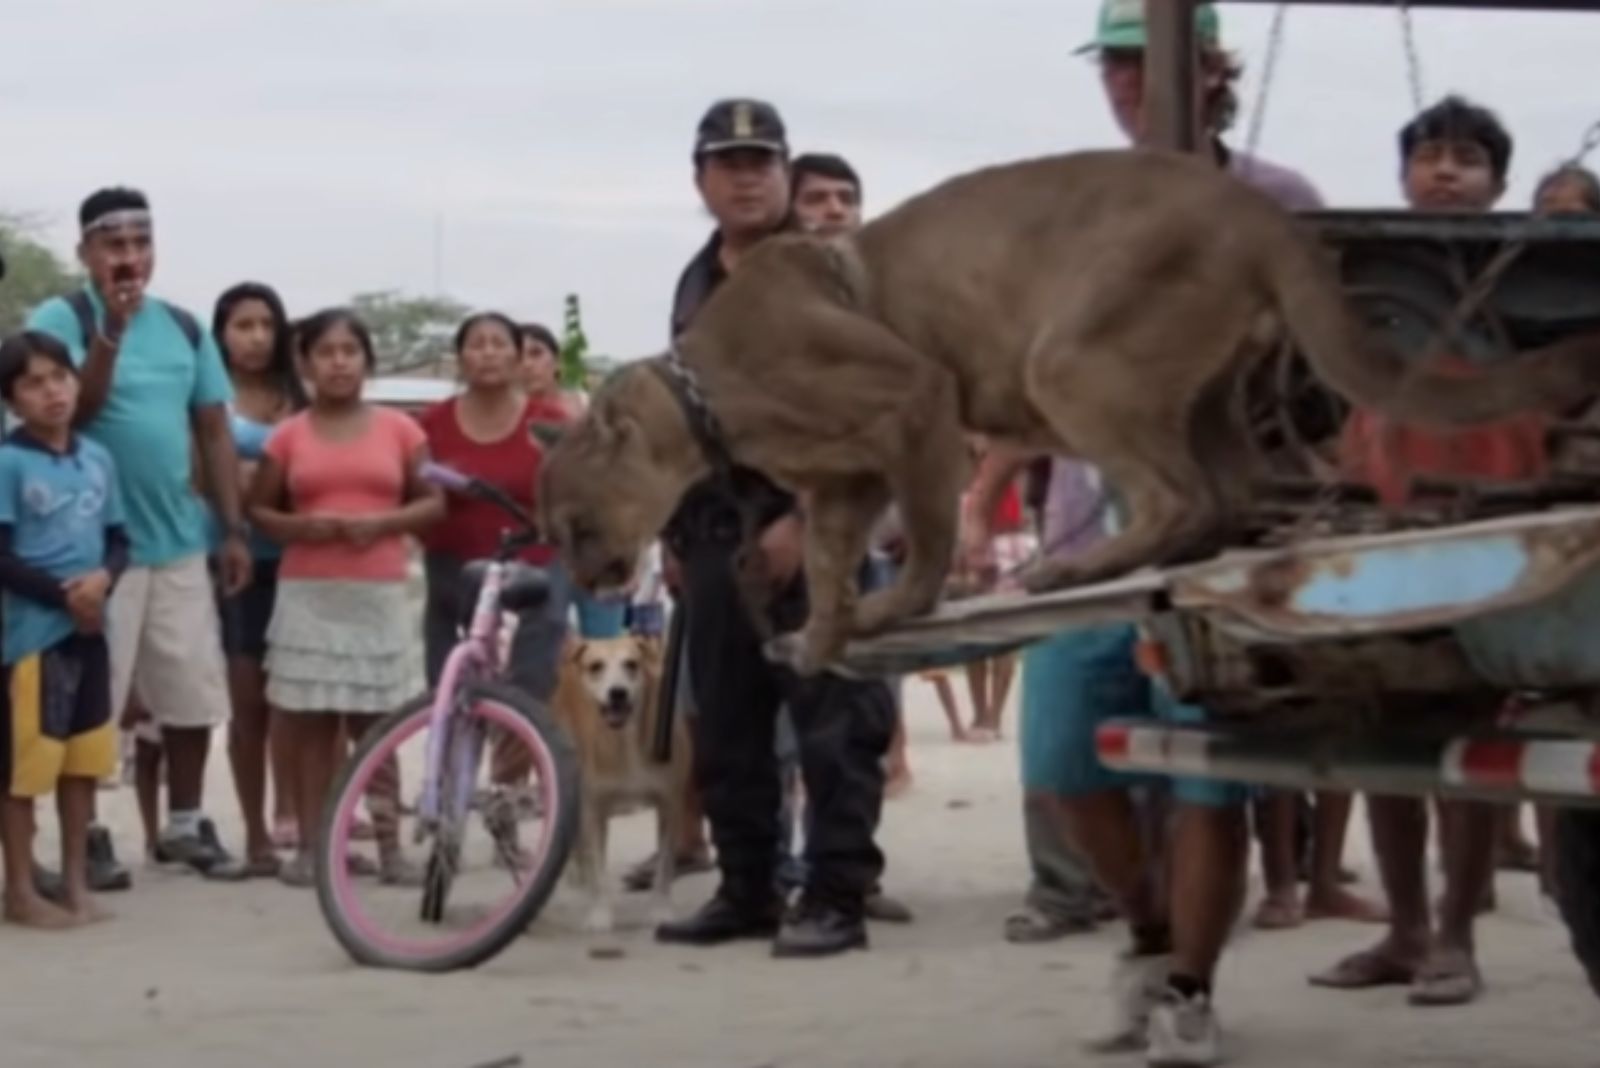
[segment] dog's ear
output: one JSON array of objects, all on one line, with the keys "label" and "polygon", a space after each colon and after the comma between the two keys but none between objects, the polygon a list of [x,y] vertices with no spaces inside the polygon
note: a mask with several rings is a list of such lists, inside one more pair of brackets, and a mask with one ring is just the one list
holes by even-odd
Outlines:
[{"label": "dog's ear", "polygon": [[587,652],[588,647],[588,643],[583,641],[575,642],[570,657],[571,662],[574,666],[581,664]]}]

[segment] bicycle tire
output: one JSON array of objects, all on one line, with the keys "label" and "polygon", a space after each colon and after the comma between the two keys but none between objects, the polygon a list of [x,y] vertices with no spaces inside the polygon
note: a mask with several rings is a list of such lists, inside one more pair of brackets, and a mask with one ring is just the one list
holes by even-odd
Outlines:
[{"label": "bicycle tire", "polygon": [[550,826],[550,843],[540,867],[527,882],[519,897],[496,921],[470,941],[435,955],[399,952],[374,943],[346,913],[339,900],[332,873],[345,857],[343,843],[335,843],[333,831],[338,811],[361,770],[377,750],[392,750],[416,731],[413,722],[430,714],[431,696],[420,697],[404,705],[368,731],[337,777],[321,818],[315,868],[319,907],[332,934],[353,960],[367,966],[438,974],[473,967],[494,957],[530,926],[551,896],[565,868],[575,842],[579,818],[579,765],[571,740],[544,705],[517,688],[499,682],[479,682],[466,687],[467,708],[475,710],[485,703],[507,709],[529,728],[530,749],[542,759],[541,775],[549,775],[554,810],[543,813]]}]

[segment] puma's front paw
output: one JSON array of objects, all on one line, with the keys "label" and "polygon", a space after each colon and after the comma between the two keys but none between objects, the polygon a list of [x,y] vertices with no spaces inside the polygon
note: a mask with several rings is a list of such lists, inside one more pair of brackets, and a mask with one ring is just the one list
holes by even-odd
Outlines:
[{"label": "puma's front paw", "polygon": [[1074,585],[1079,581],[1079,576],[1069,562],[1058,560],[1040,559],[1022,569],[1016,576],[1016,582],[1029,594],[1039,594],[1049,592]]}]

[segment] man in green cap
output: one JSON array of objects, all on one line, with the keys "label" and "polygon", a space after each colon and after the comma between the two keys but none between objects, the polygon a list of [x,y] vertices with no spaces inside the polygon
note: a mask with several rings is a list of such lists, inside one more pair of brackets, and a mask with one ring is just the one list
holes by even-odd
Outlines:
[{"label": "man in green cap", "polygon": [[[1095,759],[1095,732],[1102,720],[1142,716],[1182,722],[1204,720],[1205,710],[1175,702],[1145,679],[1133,661],[1137,636],[1132,626],[1081,630],[1035,647],[1024,662],[1023,766],[1052,769],[1030,788],[1052,794],[1063,830],[1129,923],[1133,943],[1115,964],[1112,1033],[1094,1047],[1103,1052],[1144,1049],[1151,1064],[1187,1068],[1221,1063],[1221,1033],[1212,1005],[1212,978],[1244,898],[1249,855],[1246,809],[1251,791],[1238,785],[1180,778],[1171,781],[1175,810],[1170,837],[1170,872],[1164,893],[1153,892],[1158,862],[1142,844],[1138,814],[1131,792],[1137,780],[1111,772]],[[1215,162],[1293,211],[1321,207],[1317,191],[1299,174],[1230,149],[1221,139],[1236,116],[1239,65],[1223,48],[1216,8],[1205,4],[1196,8],[1198,54],[1196,91],[1202,138]],[[1105,0],[1094,40],[1079,50],[1096,61],[1113,115],[1130,141],[1140,142],[1146,126],[1144,67],[1146,37],[1143,0]],[[1047,552],[1078,552],[1104,533],[1090,516],[1116,522],[1101,505],[1097,474],[1081,463],[1055,459],[1042,533]],[[1031,456],[995,448],[986,459],[964,509],[963,552],[967,566],[978,572],[986,566],[989,524],[999,494]],[[1037,693],[1050,696],[1029,702],[1030,676]]]}]

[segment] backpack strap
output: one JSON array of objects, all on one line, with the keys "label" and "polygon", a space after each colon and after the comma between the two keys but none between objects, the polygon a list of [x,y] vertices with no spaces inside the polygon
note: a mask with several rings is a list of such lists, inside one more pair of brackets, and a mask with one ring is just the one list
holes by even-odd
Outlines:
[{"label": "backpack strap", "polygon": [[[64,298],[74,313],[86,348],[97,330],[92,303],[87,290],[80,289],[72,292]],[[158,301],[179,328],[194,351],[198,352],[201,343],[202,329],[197,319],[187,310],[165,301]]]},{"label": "backpack strap", "polygon": [[197,319],[185,309],[165,301],[159,301],[181,330],[188,341],[191,348],[198,353],[201,341],[201,327]]},{"label": "backpack strap", "polygon": [[66,302],[74,313],[80,328],[83,344],[86,351],[94,336],[97,328],[92,304],[87,290],[79,289],[72,292],[65,297]]}]

